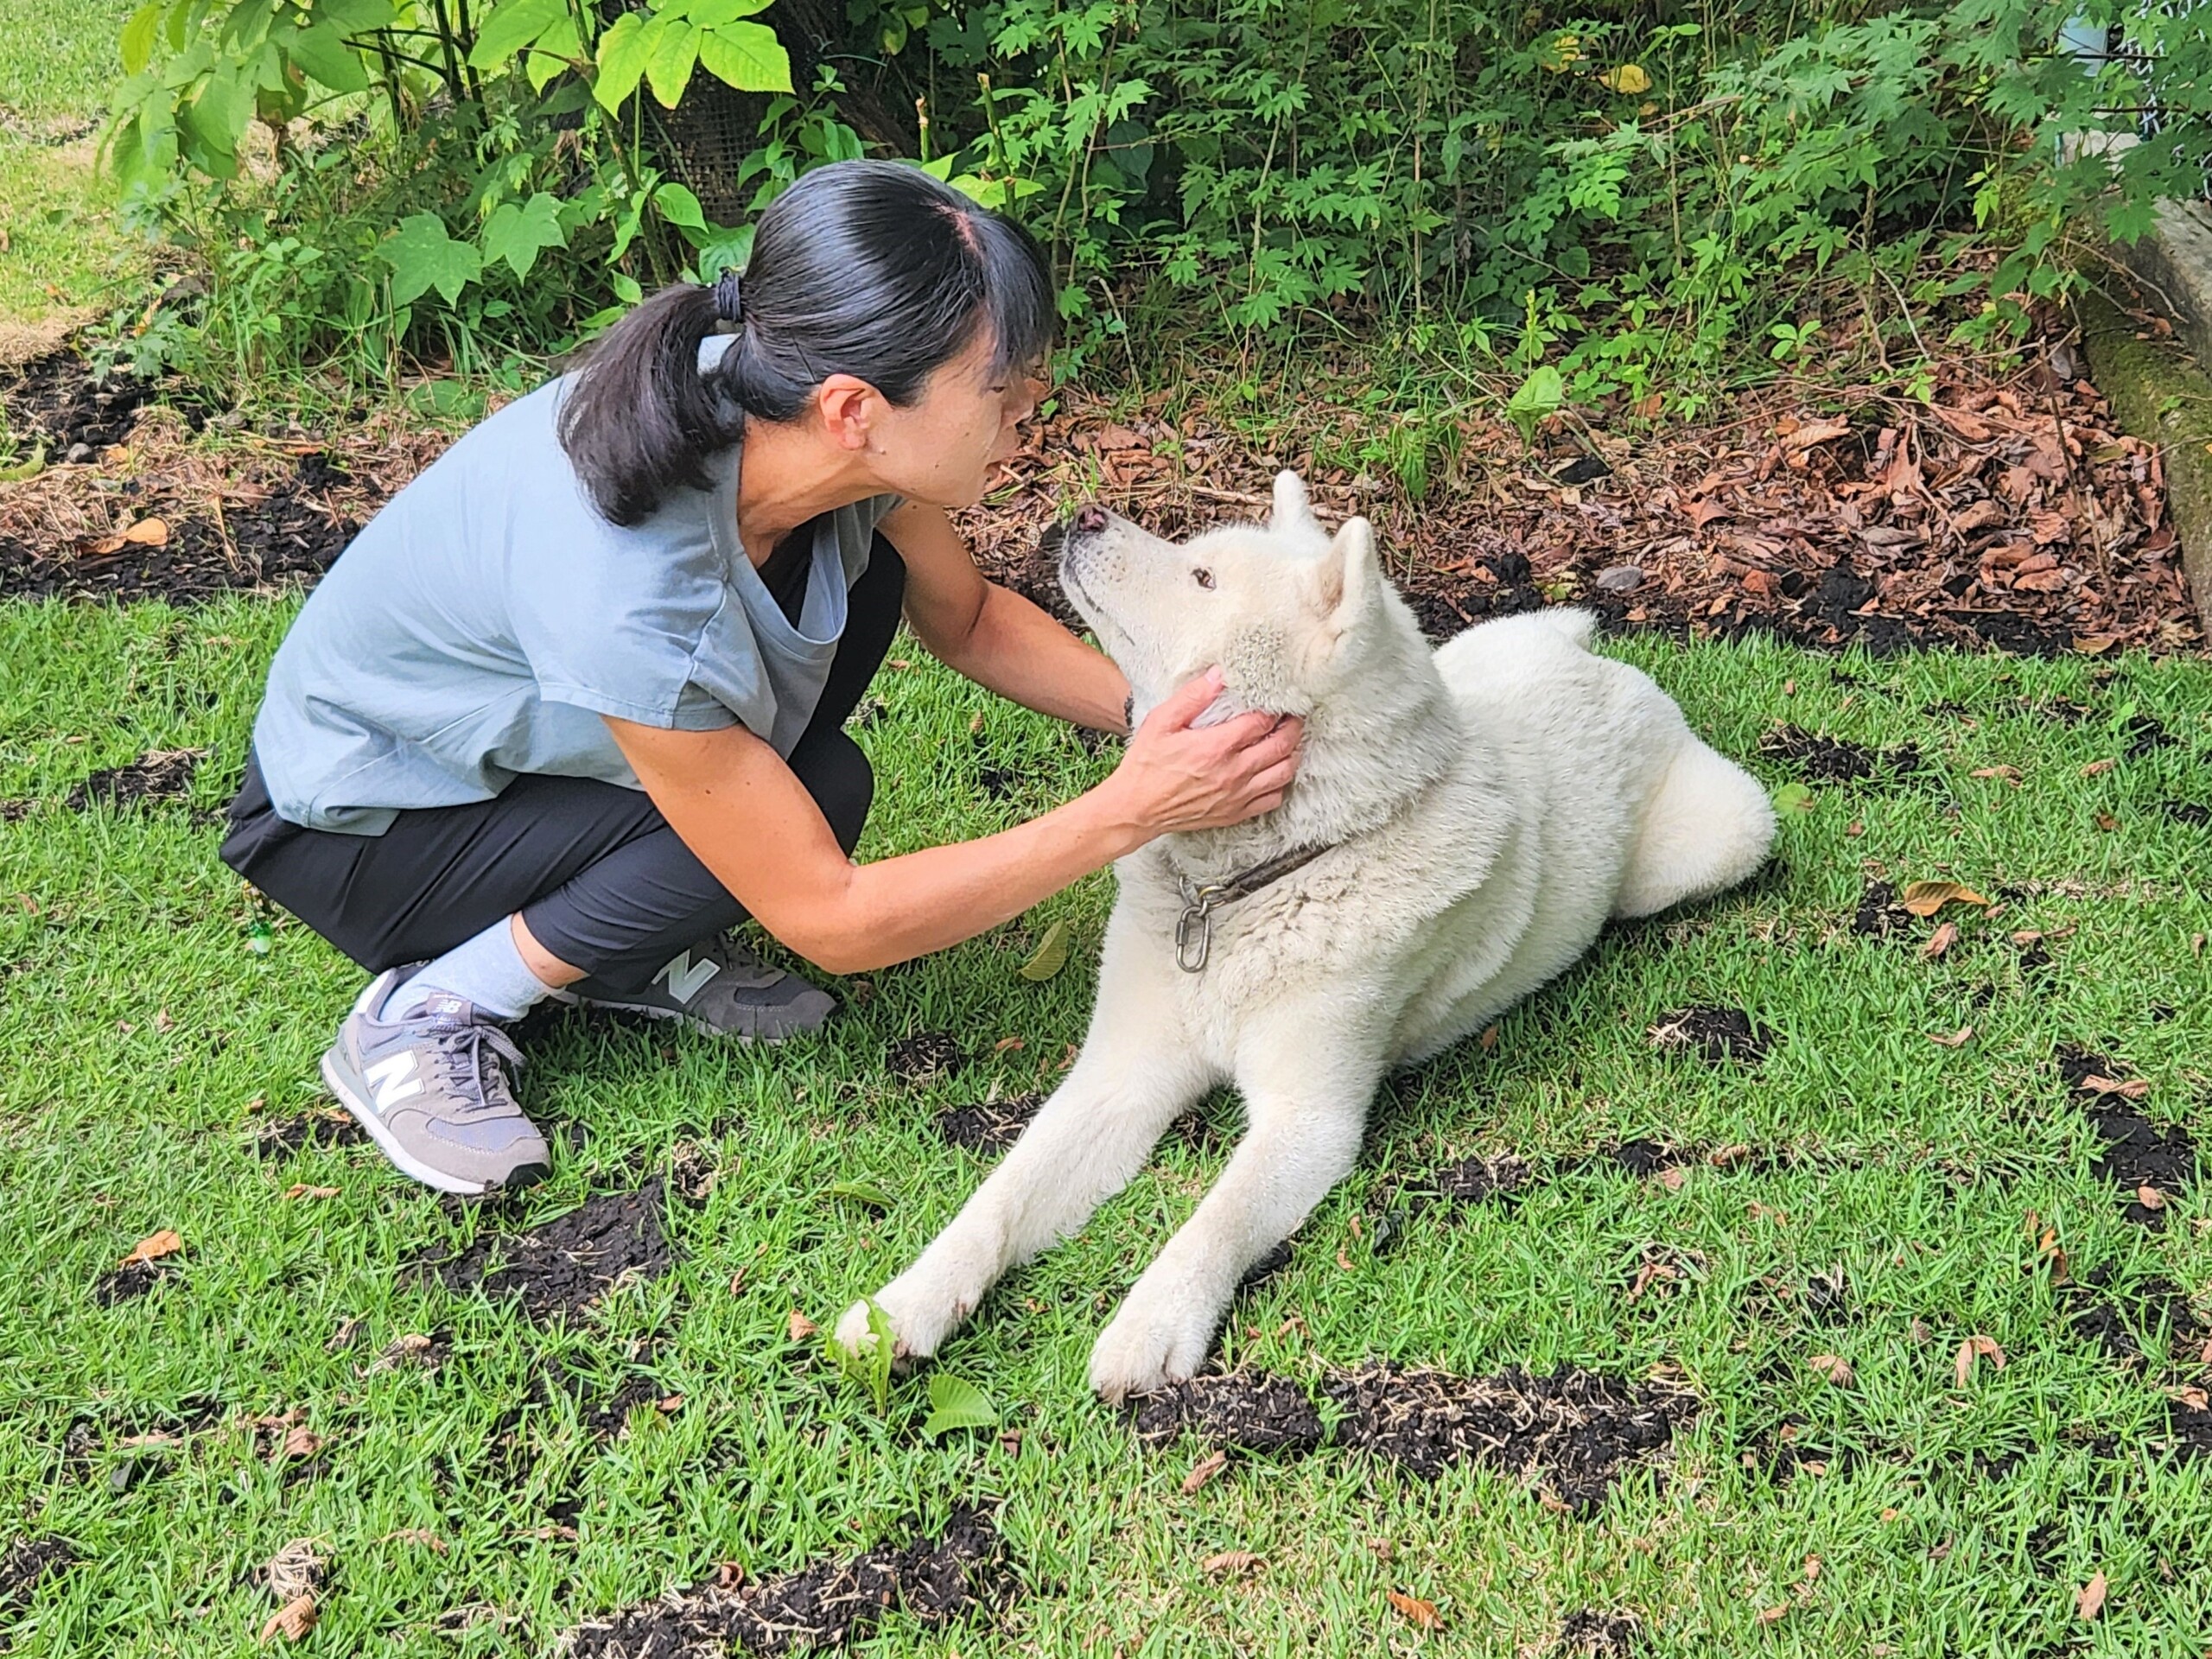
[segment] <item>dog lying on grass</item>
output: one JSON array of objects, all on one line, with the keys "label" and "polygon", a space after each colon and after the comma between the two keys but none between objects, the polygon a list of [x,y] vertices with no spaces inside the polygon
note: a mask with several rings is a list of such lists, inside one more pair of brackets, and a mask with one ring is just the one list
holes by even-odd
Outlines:
[{"label": "dog lying on grass", "polygon": [[[1235,829],[1164,836],[1120,862],[1093,1020],[1077,1063],[1002,1162],[916,1262],[875,1294],[900,1357],[929,1357],[1003,1273],[1076,1231],[1140,1170],[1167,1125],[1211,1087],[1233,1083],[1247,1104],[1249,1128],[1217,1184],[1136,1284],[1092,1349],[1090,1382],[1114,1402],[1189,1377],[1202,1366],[1237,1284],[1352,1169],[1376,1087],[1389,1069],[1436,1054],[1564,970],[1613,918],[1642,916],[1740,882],[1766,859],[1776,823],[1763,788],[1694,734],[1677,705],[1640,671],[1592,653],[1588,613],[1556,609],[1475,626],[1433,651],[1378,566],[1371,526],[1353,518],[1332,538],[1316,520],[1298,477],[1278,477],[1270,524],[1217,529],[1178,547],[1092,506],[1065,531],[1060,570],[1065,591],[1132,683],[1140,713],[1216,663],[1227,680],[1214,712],[1282,711],[1306,720],[1300,773],[1281,809]],[[867,1300],[840,1319],[837,1338],[855,1353],[874,1342]]]}]

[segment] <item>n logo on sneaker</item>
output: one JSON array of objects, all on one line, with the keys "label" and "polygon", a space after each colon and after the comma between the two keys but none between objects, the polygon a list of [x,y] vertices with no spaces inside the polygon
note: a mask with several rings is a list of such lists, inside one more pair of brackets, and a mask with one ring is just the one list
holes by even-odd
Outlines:
[{"label": "n logo on sneaker", "polygon": [[720,964],[709,958],[694,963],[689,950],[679,954],[664,965],[654,977],[654,982],[666,982],[671,993],[679,1003],[687,1003],[720,969]]},{"label": "n logo on sneaker", "polygon": [[367,1066],[365,1075],[374,1091],[373,1106],[380,1116],[386,1114],[400,1101],[422,1092],[423,1082],[416,1074],[417,1056],[411,1052],[404,1052]]}]

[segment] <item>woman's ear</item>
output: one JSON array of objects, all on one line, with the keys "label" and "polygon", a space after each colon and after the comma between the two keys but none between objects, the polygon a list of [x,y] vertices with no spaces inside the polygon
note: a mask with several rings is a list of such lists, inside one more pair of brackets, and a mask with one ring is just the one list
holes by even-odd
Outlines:
[{"label": "woman's ear", "polygon": [[870,384],[850,374],[830,375],[815,390],[813,405],[830,441],[843,448],[855,452],[868,448],[875,410],[881,396]]}]

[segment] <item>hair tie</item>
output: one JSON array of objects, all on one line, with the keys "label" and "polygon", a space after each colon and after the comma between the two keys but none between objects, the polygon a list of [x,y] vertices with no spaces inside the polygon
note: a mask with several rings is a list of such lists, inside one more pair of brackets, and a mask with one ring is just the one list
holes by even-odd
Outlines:
[{"label": "hair tie", "polygon": [[741,318],[741,288],[740,274],[734,266],[725,268],[713,284],[712,290],[715,315],[722,322],[734,324]]}]

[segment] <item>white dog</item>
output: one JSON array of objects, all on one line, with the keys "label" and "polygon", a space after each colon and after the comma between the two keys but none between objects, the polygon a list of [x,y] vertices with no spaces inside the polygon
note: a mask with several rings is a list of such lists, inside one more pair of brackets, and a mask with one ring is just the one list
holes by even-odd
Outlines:
[{"label": "white dog", "polygon": [[[1433,651],[1378,568],[1370,525],[1353,518],[1332,539],[1315,519],[1299,478],[1277,478],[1271,524],[1219,529],[1177,547],[1094,507],[1077,515],[1064,542],[1063,584],[1134,687],[1140,712],[1216,663],[1228,686],[1212,712],[1285,711],[1306,720],[1298,778],[1279,810],[1231,830],[1166,836],[1120,861],[1091,1028],[1076,1065],[996,1170],[914,1265],[876,1294],[901,1356],[930,1356],[1004,1272],[1075,1231],[1140,1170],[1165,1128],[1211,1085],[1233,1082],[1246,1102],[1249,1128],[1214,1187],[1134,1287],[1091,1352],[1090,1384],[1109,1401],[1187,1378],[1200,1368],[1242,1275],[1294,1230],[1355,1162],[1370,1099],[1389,1069],[1435,1054],[1560,973],[1593,941],[1608,918],[1640,916],[1738,883],[1766,858],[1776,824],[1764,789],[1694,734],[1676,705],[1643,673],[1589,652],[1590,614],[1554,610],[1479,625]],[[866,1301],[840,1320],[838,1339],[857,1352],[872,1341]]]}]

